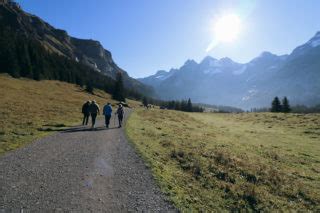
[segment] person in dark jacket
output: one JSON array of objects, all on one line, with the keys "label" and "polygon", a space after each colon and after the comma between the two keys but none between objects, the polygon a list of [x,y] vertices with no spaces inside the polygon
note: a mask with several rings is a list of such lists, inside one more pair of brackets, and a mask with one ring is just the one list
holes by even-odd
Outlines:
[{"label": "person in dark jacket", "polygon": [[90,112],[89,110],[91,102],[90,101],[86,101],[88,102],[84,103],[82,107],[83,119],[82,125],[88,125],[89,115],[90,117]]},{"label": "person in dark jacket", "polygon": [[109,128],[110,119],[112,114],[112,107],[110,103],[106,103],[108,104],[104,106],[103,110],[103,114],[105,117],[105,124],[106,128]]},{"label": "person in dark jacket", "polygon": [[118,128],[121,128],[124,115],[124,110],[122,104],[119,104],[119,106],[115,114],[119,115],[118,116],[119,125]]},{"label": "person in dark jacket", "polygon": [[92,128],[96,128],[95,127],[96,118],[100,111],[99,105],[97,104],[95,100],[94,99],[90,105],[90,108],[89,109],[92,121]]}]

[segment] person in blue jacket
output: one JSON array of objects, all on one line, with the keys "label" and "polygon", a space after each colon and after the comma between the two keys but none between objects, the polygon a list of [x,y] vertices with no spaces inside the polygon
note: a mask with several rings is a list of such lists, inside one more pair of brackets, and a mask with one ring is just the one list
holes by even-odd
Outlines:
[{"label": "person in blue jacket", "polygon": [[110,103],[106,103],[108,104],[104,106],[103,110],[103,114],[105,117],[105,124],[106,128],[109,128],[110,120],[112,113],[112,107]]}]

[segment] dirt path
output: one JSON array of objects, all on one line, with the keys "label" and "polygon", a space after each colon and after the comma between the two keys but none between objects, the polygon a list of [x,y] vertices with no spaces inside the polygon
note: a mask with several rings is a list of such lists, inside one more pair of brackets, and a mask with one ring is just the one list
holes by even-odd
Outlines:
[{"label": "dirt path", "polygon": [[79,126],[50,136],[37,141],[21,149],[6,154],[0,157],[0,184],[1,188],[0,199],[0,210],[25,210],[35,212],[42,212],[46,210],[62,211],[123,212],[131,211],[166,212],[175,210],[165,199],[155,184],[150,172],[143,162],[135,152],[133,147],[128,143],[124,135],[123,129],[114,128],[112,119],[111,129],[104,129],[102,120],[98,122],[97,131],[91,131],[86,127]]}]

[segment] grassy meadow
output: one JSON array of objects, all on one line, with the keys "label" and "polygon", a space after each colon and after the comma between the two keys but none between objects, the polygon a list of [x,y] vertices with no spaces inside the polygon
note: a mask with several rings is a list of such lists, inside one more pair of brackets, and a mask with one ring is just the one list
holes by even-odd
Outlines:
[{"label": "grassy meadow", "polygon": [[[15,79],[5,75],[0,75],[0,155],[7,151],[13,150],[26,144],[38,138],[46,135],[60,129],[71,125],[80,124],[82,120],[81,108],[83,103],[87,100],[96,100],[101,107],[108,101],[115,103],[109,94],[99,90],[95,90],[93,95],[86,93],[83,89],[76,85],[55,81],[36,81],[28,79]],[[129,102],[131,105],[135,104],[133,101]]]},{"label": "grassy meadow", "polygon": [[286,211],[290,210],[299,211],[320,211],[320,114],[305,114],[242,113],[236,114],[204,113],[188,113],[166,110],[153,109],[149,110],[139,109],[132,113],[126,126],[127,136],[151,168],[156,179],[161,188],[181,211],[261,211]]}]

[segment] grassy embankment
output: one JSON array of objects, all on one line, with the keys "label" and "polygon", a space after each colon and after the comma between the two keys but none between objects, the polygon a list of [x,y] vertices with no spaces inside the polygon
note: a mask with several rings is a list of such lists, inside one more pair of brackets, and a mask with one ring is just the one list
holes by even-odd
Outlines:
[{"label": "grassy embankment", "polygon": [[145,110],[139,109],[131,115],[127,124],[127,135],[150,166],[162,190],[166,193],[180,210],[229,210],[237,210],[241,209],[270,211],[271,210],[309,210],[320,211],[320,114],[310,114],[306,115],[296,114],[249,113],[233,114],[187,113],[163,110]]},{"label": "grassy embankment", "polygon": [[[83,103],[87,100],[96,100],[101,107],[108,101],[115,103],[109,94],[99,90],[95,90],[93,95],[87,93],[81,88],[75,85],[56,81],[35,81],[27,79],[16,79],[0,74],[0,154],[20,147],[38,138],[65,127],[81,123],[82,119],[81,108]],[[129,104],[133,105],[135,103],[129,100]]]}]

